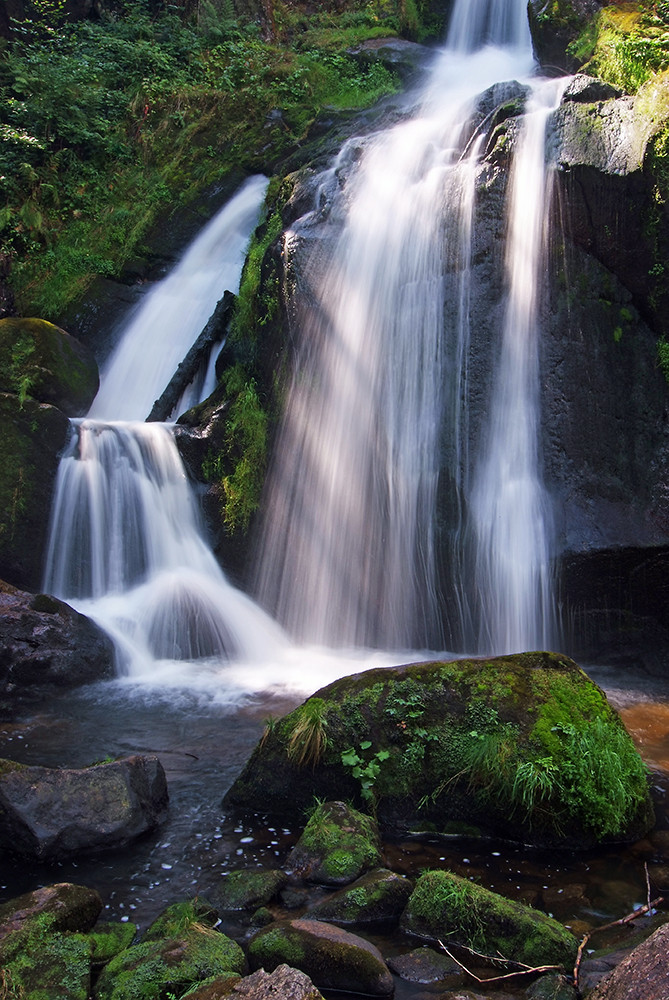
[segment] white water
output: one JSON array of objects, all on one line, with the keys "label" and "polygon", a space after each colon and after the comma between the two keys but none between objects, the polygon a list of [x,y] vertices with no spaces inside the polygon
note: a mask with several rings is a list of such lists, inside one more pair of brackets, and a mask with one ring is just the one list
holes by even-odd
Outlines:
[{"label": "white water", "polygon": [[[550,511],[541,483],[538,456],[536,310],[541,241],[544,217],[543,115],[529,107],[514,170],[516,197],[511,199],[508,261],[509,301],[485,455],[477,464],[470,450],[468,425],[471,239],[478,151],[470,120],[477,96],[497,81],[530,78],[533,66],[524,0],[457,2],[446,47],[436,60],[412,118],[382,134],[348,142],[331,171],[323,175],[319,202],[328,204],[327,224],[341,230],[326,260],[318,237],[322,220],[321,206],[286,235],[286,252],[300,254],[300,282],[306,302],[297,321],[302,344],[270,480],[257,586],[261,602],[300,640],[374,645],[383,648],[443,644],[435,535],[438,484],[444,450],[451,454],[450,478],[460,511],[450,544],[450,601],[460,621],[450,631],[468,651],[502,652],[549,644],[552,637]],[[535,103],[547,85],[532,84]]]}]

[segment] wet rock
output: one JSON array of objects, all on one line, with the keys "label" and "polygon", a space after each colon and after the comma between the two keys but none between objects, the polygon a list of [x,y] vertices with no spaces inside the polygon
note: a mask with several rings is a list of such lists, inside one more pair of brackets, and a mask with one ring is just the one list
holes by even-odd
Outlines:
[{"label": "wet rock", "polygon": [[595,103],[617,98],[622,96],[622,92],[617,88],[595,77],[591,77],[585,74],[576,74],[569,82],[563,94],[562,100],[565,102],[572,101],[583,103]]},{"label": "wet rock", "polygon": [[323,922],[306,920],[279,921],[260,931],[249,943],[249,961],[253,969],[263,968],[269,971],[286,962],[305,972],[318,988],[342,990],[378,996],[390,996],[394,990],[392,977],[378,949],[362,938]]},{"label": "wet rock", "polygon": [[231,871],[212,891],[208,892],[208,898],[219,911],[254,910],[271,901],[287,883],[288,877],[284,872],[276,870],[253,871],[249,870]]},{"label": "wet rock", "polygon": [[242,979],[219,979],[188,993],[189,1000],[218,1000],[225,997],[238,998],[244,997],[248,1000],[323,1000],[322,995],[305,974],[286,965],[280,965],[273,972],[268,973],[261,969]]},{"label": "wet rock", "polygon": [[612,972],[605,976],[589,996],[589,1000],[666,1000],[669,977],[669,923],[661,927],[620,962]]},{"label": "wet rock", "polygon": [[[371,670],[334,682],[276,723],[258,746],[226,797],[227,803],[280,813],[286,809],[285,788],[291,788],[291,808],[306,808],[315,797],[362,802],[362,787],[355,771],[373,788],[379,822],[392,832],[430,827],[444,833],[478,830],[527,843],[582,847],[608,838],[638,840],[655,822],[645,768],[622,723],[603,695],[574,662],[558,654],[540,652],[478,660],[426,663]],[[336,885],[335,872],[318,872],[326,842],[321,835],[316,844],[318,855],[310,858],[303,841],[287,863],[317,880]],[[378,863],[368,853],[358,871],[353,870],[348,848],[334,857],[342,864],[341,882],[350,881]],[[535,769],[550,771],[541,779],[551,785],[550,796],[535,798],[530,787],[526,798],[520,790],[535,777]],[[626,791],[617,804],[610,796],[606,761],[618,769]],[[304,738],[302,724],[307,716],[327,737],[326,743]],[[317,754],[308,765],[299,763],[300,746]],[[597,770],[585,769],[585,759],[598,761]],[[362,763],[350,767],[351,748]],[[317,816],[305,830],[317,833]],[[580,775],[563,785],[565,773]]]},{"label": "wet rock", "polygon": [[85,852],[94,852],[121,847],[157,826],[166,816],[168,801],[167,786],[162,766],[156,757],[137,755],[79,770],[21,766],[8,761],[0,778],[0,841],[6,850],[38,860],[61,859]]},{"label": "wet rock", "polygon": [[13,317],[0,320],[0,390],[23,397],[28,396],[39,402],[53,405],[70,417],[80,416],[87,412],[98,390],[99,380],[97,364],[93,355],[87,347],[60,328],[44,320]]},{"label": "wet rock", "polygon": [[0,581],[0,692],[13,698],[43,696],[46,689],[71,687],[112,677],[114,673],[114,648],[111,639],[92,621],[63,602],[50,596],[29,594]]},{"label": "wet rock", "polygon": [[368,869],[379,865],[382,861],[378,830],[373,820],[342,802],[328,802],[319,805],[310,818],[298,842],[286,861],[287,867],[308,881],[326,885],[342,885],[352,882]]},{"label": "wet rock", "polygon": [[433,57],[433,50],[423,45],[401,38],[379,38],[367,40],[347,51],[354,58],[363,66],[380,63],[392,72],[396,73],[405,83],[411,82],[424,70],[427,64]]},{"label": "wet rock", "polygon": [[15,585],[33,590],[39,589],[53,493],[60,453],[66,443],[69,432],[69,422],[63,413],[55,407],[26,398],[22,403],[17,395],[0,392],[0,577]]},{"label": "wet rock", "polygon": [[460,967],[446,955],[424,945],[408,953],[388,958],[388,964],[391,970],[402,979],[409,982],[424,984],[436,983],[444,979],[448,976],[462,974]]},{"label": "wet rock", "polygon": [[578,945],[574,936],[555,920],[522,904],[504,898],[466,879],[445,871],[432,871],[424,874],[418,881],[402,918],[401,925],[406,932],[434,942],[447,939],[490,955],[501,955],[506,959],[534,966],[554,964],[572,968]]},{"label": "wet rock", "polygon": [[371,926],[398,922],[401,915],[414,887],[412,880],[385,869],[370,872],[346,888],[331,894],[323,900],[310,907],[305,914],[305,918],[325,921],[344,926]]},{"label": "wet rock", "polygon": [[131,946],[137,933],[137,925],[129,922],[108,922],[98,923],[89,935],[91,946],[91,959],[93,967],[99,969],[119,953]]},{"label": "wet rock", "polygon": [[605,0],[557,0],[551,4],[543,0],[530,0],[528,7],[529,22],[535,53],[542,67],[554,71],[558,69],[572,73],[579,65],[579,59],[572,54],[569,47],[601,7],[605,5]]},{"label": "wet rock", "polygon": [[95,890],[69,883],[60,883],[43,887],[10,900],[0,905],[0,941],[9,935],[27,927],[37,918],[41,918],[42,924],[57,932],[87,932],[92,929],[102,909],[102,900]]},{"label": "wet rock", "polygon": [[197,898],[174,903],[167,907],[152,923],[147,929],[143,937],[143,942],[168,938],[178,937],[181,931],[194,926],[214,927],[219,919],[216,911],[207,900]]},{"label": "wet rock", "polygon": [[534,982],[526,991],[525,995],[528,1000],[578,1000],[579,995],[573,984],[572,980],[562,975],[550,974],[542,977]]}]

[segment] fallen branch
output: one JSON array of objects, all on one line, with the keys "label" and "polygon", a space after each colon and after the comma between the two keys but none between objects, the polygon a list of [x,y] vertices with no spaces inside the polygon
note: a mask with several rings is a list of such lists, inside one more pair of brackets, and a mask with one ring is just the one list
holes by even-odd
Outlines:
[{"label": "fallen branch", "polygon": [[573,980],[575,988],[579,988],[578,980],[581,961],[585,947],[592,936],[597,933],[607,930],[617,926],[623,926],[651,911],[664,901],[665,897],[660,896],[653,900],[650,900],[643,906],[638,909],[631,912],[624,917],[594,929],[583,937],[581,941],[578,949],[573,972]]},{"label": "fallen branch", "polygon": [[489,984],[507,980],[511,978],[546,972],[556,970],[561,968],[560,966],[550,965],[535,967],[525,966],[521,963],[514,962],[506,959],[480,955],[481,958],[486,958],[490,961],[503,961],[507,964],[514,964],[523,966],[522,968],[512,972],[488,978],[480,978],[453,955],[441,940],[437,940],[439,944],[449,958],[453,961],[469,976],[481,984]]}]

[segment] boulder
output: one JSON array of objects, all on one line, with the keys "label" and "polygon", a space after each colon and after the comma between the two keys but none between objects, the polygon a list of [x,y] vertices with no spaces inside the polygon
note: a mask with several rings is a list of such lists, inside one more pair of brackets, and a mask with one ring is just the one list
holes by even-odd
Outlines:
[{"label": "boulder", "polygon": [[276,870],[243,870],[233,871],[226,875],[214,889],[207,894],[209,900],[218,911],[254,911],[271,901],[287,883],[288,877],[284,872]]},{"label": "boulder", "polygon": [[572,52],[570,47],[590,21],[607,0],[556,0],[550,3],[545,0],[529,0],[528,9],[530,27],[535,54],[542,67],[554,72],[556,68],[571,73],[579,66],[581,61],[577,53]]},{"label": "boulder", "polygon": [[22,403],[16,395],[0,393],[0,577],[18,586],[34,590],[39,589],[53,493],[60,453],[66,443],[69,432],[69,422],[63,413],[55,407],[26,398]]},{"label": "boulder", "polygon": [[290,787],[290,809],[306,808],[315,796],[368,802],[371,794],[381,826],[393,831],[427,828],[444,833],[494,834],[526,843],[581,847],[608,840],[636,840],[652,826],[654,820],[645,767],[618,716],[602,693],[570,659],[557,653],[538,652],[476,660],[424,663],[370,670],[332,683],[272,726],[225,797],[226,801],[262,811],[286,809],[286,789]]},{"label": "boulder", "polygon": [[221,1000],[228,997],[250,1000],[323,1000],[322,995],[305,974],[286,965],[281,965],[269,974],[261,968],[249,976],[242,978],[222,977],[188,992],[185,996],[192,1000]]},{"label": "boulder", "polygon": [[319,805],[312,814],[298,842],[288,857],[286,863],[287,867],[307,881],[327,885],[342,885],[352,882],[365,871],[382,863],[377,825],[373,820],[342,802],[327,802]]},{"label": "boulder", "polygon": [[388,959],[388,965],[395,974],[405,981],[414,983],[425,984],[437,983],[450,976],[457,975],[462,975],[462,970],[454,961],[444,954],[424,945],[408,953],[394,956]]},{"label": "boulder", "polygon": [[385,869],[369,872],[347,887],[329,895],[309,908],[305,914],[305,918],[320,920],[343,926],[372,927],[397,923],[415,886],[410,879]]},{"label": "boulder", "polygon": [[32,922],[40,918],[40,923],[54,931],[86,933],[93,928],[102,909],[102,900],[95,890],[69,883],[61,883],[43,887],[10,900],[0,905],[0,942],[9,935],[29,927]]},{"label": "boulder", "polygon": [[252,968],[271,971],[283,963],[288,963],[306,973],[317,987],[367,994],[371,996],[390,996],[393,991],[393,979],[378,949],[364,939],[320,921],[304,920],[278,921],[257,933],[249,944],[249,961]]},{"label": "boulder", "polygon": [[664,924],[626,957],[596,987],[589,995],[588,1000],[666,1000],[669,980],[669,924]]},{"label": "boulder", "polygon": [[166,816],[168,801],[167,787],[163,767],[155,756],[134,755],[123,759],[76,770],[17,765],[6,760],[0,774],[0,842],[5,850],[40,861],[66,858],[85,852],[95,852],[122,847],[157,826]]},{"label": "boulder", "polygon": [[114,673],[114,648],[111,639],[92,621],[63,602],[50,596],[29,594],[0,581],[0,692],[15,697],[43,696],[45,689],[70,687],[112,677]]},{"label": "boulder", "polygon": [[81,416],[87,412],[98,390],[99,378],[97,364],[93,355],[86,346],[55,325],[42,319],[10,317],[0,320],[0,391],[14,394],[23,399],[28,396],[39,402],[51,404],[70,417]]},{"label": "boulder", "polygon": [[554,919],[525,905],[509,900],[466,879],[446,871],[429,871],[421,876],[403,914],[401,925],[406,932],[433,942],[448,941],[465,946],[485,955],[498,956],[534,967],[547,964],[556,964],[572,969],[579,944],[573,935]]}]

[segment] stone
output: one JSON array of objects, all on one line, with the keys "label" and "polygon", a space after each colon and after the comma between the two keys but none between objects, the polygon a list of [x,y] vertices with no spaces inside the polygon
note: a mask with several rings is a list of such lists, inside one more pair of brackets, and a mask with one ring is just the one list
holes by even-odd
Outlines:
[{"label": "stone", "polygon": [[32,590],[39,590],[53,494],[60,454],[68,439],[69,423],[65,415],[55,407],[26,398],[22,403],[16,395],[0,392],[0,577],[17,586]]},{"label": "stone", "polygon": [[298,842],[287,858],[286,867],[307,881],[327,885],[342,885],[352,882],[365,871],[382,863],[377,826],[373,820],[342,802],[326,802],[318,806],[311,816]]},{"label": "stone", "polygon": [[571,980],[565,976],[556,974],[548,974],[541,977],[529,986],[525,994],[527,1000],[578,1000],[579,995]]},{"label": "stone", "polygon": [[93,928],[102,909],[102,901],[96,890],[70,883],[59,883],[40,888],[0,904],[0,942],[9,935],[25,928],[38,917],[54,931],[86,933]]},{"label": "stone", "polygon": [[0,320],[0,391],[14,394],[20,397],[30,396],[35,400],[55,406],[69,417],[82,416],[87,412],[98,390],[99,378],[97,364],[91,351],[82,343],[57,326],[42,319],[11,317]]},{"label": "stone", "polygon": [[579,67],[579,59],[570,52],[570,43],[574,41],[601,7],[605,5],[605,0],[558,0],[550,4],[542,0],[530,0],[528,7],[529,22],[534,50],[542,68],[549,69],[554,75],[556,68],[570,73]]},{"label": "stone", "polygon": [[572,969],[578,946],[576,939],[566,928],[545,914],[522,904],[505,898],[451,872],[437,870],[424,873],[418,881],[402,917],[401,926],[407,933],[433,942],[448,941],[471,948],[482,954],[499,955],[510,961],[520,962],[534,967],[551,963]]},{"label": "stone", "polygon": [[388,959],[388,965],[393,972],[405,981],[422,984],[428,984],[440,982],[448,976],[455,975],[462,975],[462,971],[458,965],[446,955],[427,946],[423,946],[405,954],[394,956]]},{"label": "stone", "polygon": [[304,915],[308,919],[321,920],[343,926],[353,926],[357,927],[385,925],[398,922],[402,912],[414,888],[414,883],[409,879],[386,869],[382,869],[369,872],[345,888],[332,893],[309,908]]},{"label": "stone", "polygon": [[226,875],[214,889],[208,892],[208,898],[214,907],[220,911],[255,910],[269,902],[281,891],[288,881],[288,877],[283,871],[269,870],[258,871],[243,869],[238,871],[233,871]]},{"label": "stone", "polygon": [[[380,826],[393,834],[429,828],[441,833],[491,834],[528,844],[585,847],[608,839],[636,841],[655,823],[646,770],[632,741],[603,694],[570,659],[557,653],[534,652],[476,660],[441,661],[370,670],[338,680],[317,692],[301,706],[274,723],[225,797],[226,803],[264,811],[285,812],[287,787],[293,809],[308,807],[314,798],[361,803],[371,794]],[[313,880],[336,885],[337,871],[325,872],[322,859],[329,837],[321,830],[310,858],[304,838],[316,834],[323,815],[317,809],[287,865]],[[379,863],[370,852],[357,872],[347,849],[334,860],[342,861],[341,884],[348,883]],[[620,798],[610,797],[612,774],[620,775]],[[300,752],[311,752],[309,763],[299,763]],[[308,742],[303,723],[311,719]],[[586,767],[584,761],[597,760],[597,768]],[[314,732],[326,734],[326,740],[315,740]]]},{"label": "stone", "polygon": [[378,996],[390,996],[393,991],[393,979],[378,949],[363,938],[319,921],[304,919],[277,922],[258,932],[249,943],[249,961],[252,968],[270,971],[285,963],[297,968],[308,976],[318,988],[340,990]]},{"label": "stone", "polygon": [[66,688],[110,678],[114,675],[114,647],[110,638],[90,619],[76,611],[64,602],[48,595],[33,595],[0,581],[0,693],[15,699],[43,697],[45,692],[54,688]]},{"label": "stone", "polygon": [[134,755],[123,759],[82,769],[58,769],[33,766],[18,766],[12,762],[4,762],[4,773],[0,773],[0,842],[5,850],[40,861],[64,859],[85,852],[95,852],[122,847],[159,825],[167,815],[168,795],[164,771],[157,756]]},{"label": "stone", "polygon": [[588,1000],[666,1000],[669,980],[669,924],[665,924],[639,945],[608,974],[604,977],[589,996]]},{"label": "stone", "polygon": [[186,994],[189,1000],[219,1000],[219,998],[246,998],[246,1000],[323,1000],[322,995],[305,974],[286,965],[281,965],[269,974],[261,969],[241,979],[220,979]]}]

